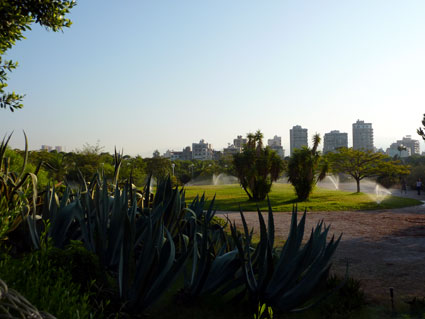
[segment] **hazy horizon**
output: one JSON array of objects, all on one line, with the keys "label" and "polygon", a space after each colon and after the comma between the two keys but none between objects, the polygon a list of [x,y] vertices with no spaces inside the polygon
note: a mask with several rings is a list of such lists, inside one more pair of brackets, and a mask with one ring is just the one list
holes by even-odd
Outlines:
[{"label": "hazy horizon", "polygon": [[20,64],[10,76],[8,89],[26,95],[23,109],[15,111],[1,110],[1,136],[14,131],[11,146],[22,148],[24,139],[21,130],[26,131],[31,149],[39,149],[42,144],[65,147],[69,151],[80,148],[86,143],[93,145],[98,141],[110,153],[115,146],[128,154],[149,157],[156,148],[162,153],[168,149],[178,151],[202,138],[219,151],[238,136],[261,129],[266,140],[276,135],[281,136],[285,154],[289,155],[289,129],[296,124],[309,129],[309,141],[316,131],[322,136],[333,129],[348,133],[348,143],[352,145],[352,125],[358,118],[373,125],[375,147],[384,149],[407,134],[420,141],[421,152],[425,150],[425,144],[416,133],[425,112],[425,41],[425,2],[419,0],[406,2],[390,0],[345,2],[337,1],[271,1],[264,3],[243,0],[204,2],[191,1],[175,2],[170,1],[152,2],[130,1],[123,3],[93,0],[78,3],[70,15],[73,25],[62,33],[53,33],[34,25],[33,30],[25,33],[27,39],[18,42],[6,55]]}]

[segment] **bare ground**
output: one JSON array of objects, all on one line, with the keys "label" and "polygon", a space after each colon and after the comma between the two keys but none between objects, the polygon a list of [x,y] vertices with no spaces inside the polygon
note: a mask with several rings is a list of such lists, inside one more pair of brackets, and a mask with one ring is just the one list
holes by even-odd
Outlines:
[{"label": "bare ground", "polygon": [[[425,206],[420,206],[389,210],[347,212],[343,211],[337,212],[315,212],[307,213],[306,229],[310,229],[315,226],[317,222],[323,219],[326,224],[331,224],[331,234],[338,235],[343,232],[342,240],[334,256],[332,271],[338,274],[344,275],[347,261],[349,262],[349,275],[361,281],[365,292],[370,298],[381,300],[389,298],[389,287],[393,287],[395,293],[398,297],[425,296]],[[289,229],[291,213],[280,212],[274,214],[276,236],[286,239]],[[258,232],[258,217],[256,212],[246,212],[245,216],[249,224]],[[235,220],[237,224],[241,225],[240,213],[228,212],[230,220]],[[267,219],[267,214],[263,214],[264,218]]]}]

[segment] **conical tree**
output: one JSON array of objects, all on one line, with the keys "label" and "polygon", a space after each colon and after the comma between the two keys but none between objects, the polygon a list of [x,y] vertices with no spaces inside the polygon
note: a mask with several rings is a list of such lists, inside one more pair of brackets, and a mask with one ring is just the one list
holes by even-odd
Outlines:
[{"label": "conical tree", "polygon": [[328,165],[322,158],[320,153],[317,149],[321,141],[320,134],[315,134],[313,138],[313,148],[304,147],[300,149],[296,149],[289,160],[287,174],[288,172],[288,180],[294,187],[299,201],[304,201],[308,199],[317,182],[324,179],[328,170]]}]

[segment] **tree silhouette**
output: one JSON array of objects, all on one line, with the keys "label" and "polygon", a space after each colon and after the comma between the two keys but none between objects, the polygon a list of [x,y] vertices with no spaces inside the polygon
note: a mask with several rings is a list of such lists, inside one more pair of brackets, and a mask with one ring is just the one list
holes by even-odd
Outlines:
[{"label": "tree silhouette", "polygon": [[262,142],[263,134],[259,130],[254,134],[247,134],[248,143],[244,147],[242,152],[233,156],[233,163],[236,175],[239,180],[240,184],[248,196],[249,200],[258,201],[264,200],[270,191],[273,182],[278,179],[284,168],[284,161],[278,156],[276,152],[268,147],[264,147]]},{"label": "tree silhouette", "polygon": [[295,150],[289,160],[288,167],[288,180],[294,187],[299,201],[304,201],[308,199],[318,181],[322,180],[325,178],[328,168],[327,163],[323,161],[320,153],[317,149],[321,141],[320,134],[315,134],[313,138],[313,146],[311,149],[305,146],[300,149]]}]

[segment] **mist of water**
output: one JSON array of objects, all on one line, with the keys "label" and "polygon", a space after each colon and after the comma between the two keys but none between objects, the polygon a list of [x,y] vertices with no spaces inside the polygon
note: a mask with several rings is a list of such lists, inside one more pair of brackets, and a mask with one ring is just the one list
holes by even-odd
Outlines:
[{"label": "mist of water", "polygon": [[214,174],[212,178],[212,184],[215,185],[238,184],[238,180],[235,176],[224,174],[226,173],[221,173],[217,175]]},{"label": "mist of water", "polygon": [[327,178],[331,181],[337,191],[339,188],[339,176],[337,175],[338,176],[331,175],[327,175],[326,178]]},{"label": "mist of water", "polygon": [[375,189],[375,193],[367,193],[368,196],[372,199],[378,204],[379,204],[388,197],[391,196],[391,192],[380,184],[376,184]]},{"label": "mist of water", "polygon": [[212,185],[223,185],[234,184],[238,184],[238,179],[234,176],[223,173],[219,173],[221,174],[213,174],[212,178],[200,177],[196,178],[190,181],[187,185],[188,186]]}]

